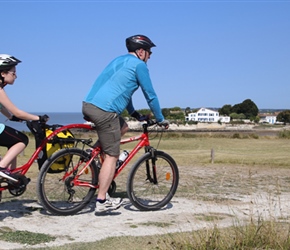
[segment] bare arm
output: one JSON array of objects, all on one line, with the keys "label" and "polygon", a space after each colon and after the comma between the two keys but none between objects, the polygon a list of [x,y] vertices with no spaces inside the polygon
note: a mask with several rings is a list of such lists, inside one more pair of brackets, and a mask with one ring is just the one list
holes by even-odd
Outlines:
[{"label": "bare arm", "polygon": [[17,108],[8,97],[5,92],[1,87],[0,89],[0,103],[5,107],[2,107],[1,113],[10,119],[12,114],[17,117],[24,120],[39,120],[39,116],[28,113]]},{"label": "bare arm", "polygon": [[1,113],[9,119],[11,119],[12,115],[5,107],[5,106],[2,105],[1,108]]}]

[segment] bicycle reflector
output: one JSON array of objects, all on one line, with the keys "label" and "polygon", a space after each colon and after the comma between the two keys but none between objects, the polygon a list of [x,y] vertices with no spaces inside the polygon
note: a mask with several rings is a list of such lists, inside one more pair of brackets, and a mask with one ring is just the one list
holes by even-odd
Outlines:
[{"label": "bicycle reflector", "polygon": [[167,174],[166,172],[166,179],[167,181],[170,180],[171,176],[172,175],[168,172]]}]

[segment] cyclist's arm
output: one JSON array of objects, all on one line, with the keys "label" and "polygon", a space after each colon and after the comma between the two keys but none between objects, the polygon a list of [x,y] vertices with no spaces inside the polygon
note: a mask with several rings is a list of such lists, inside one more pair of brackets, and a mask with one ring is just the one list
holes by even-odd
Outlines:
[{"label": "cyclist's arm", "polygon": [[11,114],[5,107],[5,105],[4,107],[1,103],[1,113],[9,119],[11,119],[12,115]]},{"label": "cyclist's arm", "polygon": [[140,63],[136,68],[137,78],[140,86],[148,104],[155,117],[157,122],[161,122],[164,120],[164,116],[162,114],[161,109],[159,103],[159,101],[154,89],[150,78],[148,69],[145,63]]},{"label": "cyclist's arm", "polygon": [[130,116],[135,110],[135,109],[133,105],[132,98],[130,98],[130,100],[126,108]]},{"label": "cyclist's arm", "polygon": [[[8,97],[5,92],[1,87],[0,89],[0,98],[2,106],[2,110],[5,107],[4,113],[1,111],[4,115],[10,119],[12,114],[17,117],[24,120],[35,120],[35,121],[39,120],[39,116],[31,114],[28,113],[17,108]],[[9,112],[10,116],[8,114]]]}]

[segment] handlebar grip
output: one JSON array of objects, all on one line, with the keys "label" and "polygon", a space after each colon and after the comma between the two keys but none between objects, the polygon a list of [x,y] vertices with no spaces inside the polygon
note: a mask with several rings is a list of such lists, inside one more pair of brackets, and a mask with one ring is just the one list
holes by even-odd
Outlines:
[{"label": "handlebar grip", "polygon": [[147,123],[148,127],[156,124],[157,122],[156,121],[151,119],[152,120],[148,120]]}]

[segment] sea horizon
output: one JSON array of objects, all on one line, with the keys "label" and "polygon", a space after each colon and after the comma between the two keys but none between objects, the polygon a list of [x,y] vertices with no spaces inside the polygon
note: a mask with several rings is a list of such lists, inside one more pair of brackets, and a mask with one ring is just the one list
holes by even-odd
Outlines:
[{"label": "sea horizon", "polygon": [[[41,112],[43,113],[37,112],[28,112],[37,115],[42,115],[47,114],[49,117],[49,121],[46,123],[50,125],[56,124],[60,125],[64,125],[76,123],[85,123],[85,121],[83,118],[83,114],[80,112]],[[4,124],[20,131],[23,131],[28,132],[29,130],[27,127],[25,122],[13,122],[9,120],[3,115],[1,115],[0,118],[0,123]]]}]

